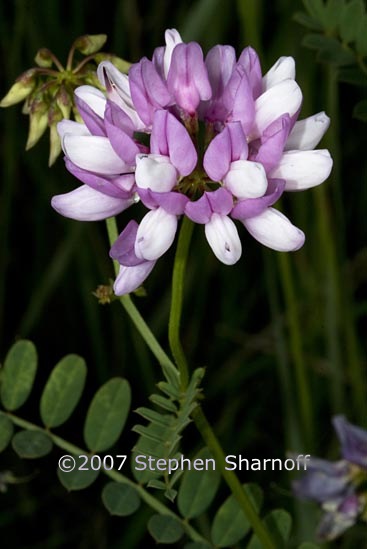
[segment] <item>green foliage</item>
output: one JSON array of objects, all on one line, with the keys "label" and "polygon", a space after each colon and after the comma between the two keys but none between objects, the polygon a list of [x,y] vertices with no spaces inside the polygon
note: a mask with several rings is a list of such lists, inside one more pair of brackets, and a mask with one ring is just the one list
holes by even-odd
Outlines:
[{"label": "green foliage", "polygon": [[365,122],[367,122],[367,100],[363,100],[356,104],[353,111],[353,116]]},{"label": "green foliage", "polygon": [[150,533],[157,543],[168,544],[175,543],[180,540],[184,532],[182,527],[178,521],[171,516],[163,515],[156,515],[158,514],[152,516],[148,522],[148,529]]},{"label": "green foliage", "polygon": [[[212,542],[218,547],[226,547],[237,543],[249,532],[251,527],[235,497],[231,495],[226,500],[219,509],[216,514],[212,523],[211,534]],[[251,484],[245,484],[243,487],[258,512],[260,509],[263,497],[261,489],[257,485]]]},{"label": "green foliage", "polygon": [[[292,519],[288,512],[281,509],[275,509],[265,516],[263,520],[272,536],[272,538],[275,542],[278,549],[285,547],[290,535],[292,523]],[[254,533],[246,549],[262,549],[262,544]]]},{"label": "green foliage", "polygon": [[309,542],[304,542],[298,546],[298,549],[319,549],[320,546],[317,545],[313,543]]},{"label": "green foliage", "polygon": [[137,492],[133,487],[126,484],[122,484],[117,482],[110,482],[103,488],[102,495],[102,500],[105,506],[111,515],[122,516],[128,516],[136,512],[140,506],[141,502],[140,498]]},{"label": "green foliage", "polygon": [[4,413],[0,413],[0,452],[2,452],[8,445],[9,444],[14,432],[13,424],[10,420]]},{"label": "green foliage", "polygon": [[[181,455],[177,452],[183,430],[191,421],[190,416],[197,404],[197,399],[200,393],[199,385],[204,375],[204,369],[198,369],[194,371],[186,392],[182,395],[177,381],[172,378],[170,383],[166,382],[158,382],[158,387],[165,396],[154,394],[149,399],[156,405],[168,413],[159,412],[143,407],[136,410],[143,418],[149,421],[148,425],[135,425],[132,430],[141,435],[133,449],[134,454],[149,456],[159,459],[179,459]],[[172,501],[177,493],[174,486],[183,471],[179,471],[170,477],[165,474],[163,482],[157,481],[157,477],[162,476],[157,472],[147,470],[141,471],[134,470],[134,474],[138,481],[158,489],[164,489],[166,497]]]},{"label": "green foliage", "polygon": [[[211,469],[210,463],[207,468],[201,471],[193,469],[184,472],[178,495],[178,507],[180,512],[184,517],[189,519],[197,517],[205,511],[210,505],[214,498],[220,483],[220,476],[217,471]],[[203,448],[193,459],[201,459],[203,460],[212,458],[212,455],[207,448]]]},{"label": "green foliage", "polygon": [[42,395],[40,405],[40,411],[42,420],[48,428],[56,427],[64,423],[72,413],[78,402],[82,394],[84,388],[87,370],[85,362],[82,358],[76,355],[66,355],[54,368],[47,382]]},{"label": "green foliage", "polygon": [[87,456],[70,456],[72,460],[75,459],[75,468],[66,472],[59,468],[58,467],[57,474],[62,485],[69,491],[73,491],[82,490],[90,486],[95,481],[99,474],[99,470],[94,470],[90,465],[90,461],[86,462]]},{"label": "green foliage", "polygon": [[53,446],[52,441],[46,433],[36,430],[22,430],[15,434],[12,440],[12,447],[21,458],[31,459],[43,457],[51,451]]},{"label": "green foliage", "polygon": [[88,448],[94,452],[99,452],[104,451],[111,447],[118,439],[123,429],[130,409],[131,399],[131,392],[129,384],[126,380],[119,378],[113,378],[106,383],[98,390],[91,403],[87,415],[84,430],[84,437]]},{"label": "green foliage", "polygon": [[19,408],[27,400],[32,388],[37,368],[37,353],[34,344],[27,340],[20,340],[12,346],[7,355],[5,361],[4,366],[1,372],[1,388],[0,392],[1,400],[6,410],[13,411]]}]

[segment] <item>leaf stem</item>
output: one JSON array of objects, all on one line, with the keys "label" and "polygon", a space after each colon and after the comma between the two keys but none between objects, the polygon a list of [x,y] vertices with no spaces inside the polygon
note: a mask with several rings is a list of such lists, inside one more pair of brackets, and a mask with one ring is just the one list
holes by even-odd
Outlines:
[{"label": "leaf stem", "polygon": [[[126,484],[134,488],[145,503],[160,514],[170,516],[179,521],[182,527],[189,537],[194,541],[208,542],[200,534],[197,530],[190,525],[184,520],[147,491],[140,485],[136,483],[124,475],[115,470],[108,470],[101,468],[102,473],[119,483]],[[39,431],[45,433],[53,442],[57,446],[75,456],[82,455],[90,455],[90,452],[83,449],[56,435],[47,429],[41,427],[8,412],[3,412],[12,422],[15,425],[24,429],[32,431]]]},{"label": "leaf stem", "polygon": [[180,328],[183,300],[184,277],[190,243],[194,225],[192,221],[185,216],[182,221],[175,257],[172,280],[172,292],[170,314],[169,318],[168,333],[169,342],[172,354],[179,369],[182,390],[186,390],[189,378],[189,371],[186,358],[182,346],[180,339]]}]

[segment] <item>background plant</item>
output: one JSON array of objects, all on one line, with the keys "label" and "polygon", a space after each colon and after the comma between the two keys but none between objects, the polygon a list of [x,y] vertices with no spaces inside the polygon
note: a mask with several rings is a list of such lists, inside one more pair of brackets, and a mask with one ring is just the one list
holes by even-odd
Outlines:
[{"label": "background plant", "polygon": [[[245,243],[245,253],[235,272],[215,263],[200,238],[195,239],[189,261],[182,335],[192,366],[207,365],[205,406],[225,449],[255,457],[283,457],[286,451],[313,450],[324,457],[333,438],[329,417],[334,412],[344,412],[352,422],[366,426],[366,385],[362,363],[366,304],[362,293],[366,280],[364,160],[362,136],[363,124],[351,116],[361,100],[365,80],[358,59],[366,60],[355,39],[342,37],[342,22],[354,4],[360,10],[361,2],[342,2],[342,11],[332,2],[250,2],[176,2],[176,11],[168,13],[166,1],[153,2],[145,12],[137,1],[114,2],[96,17],[87,3],[50,2],[42,6],[38,2],[21,0],[0,7],[3,78],[2,95],[22,70],[33,64],[32,55],[45,45],[63,59],[66,45],[80,34],[106,32],[110,38],[106,48],[134,62],[143,54],[150,54],[166,27],[177,26],[185,38],[199,40],[206,48],[218,42],[242,46],[250,42],[260,53],[265,69],[280,55],[291,54],[297,58],[298,79],[305,95],[304,116],[324,108],[333,120],[326,145],[332,149],[336,167],[329,185],[292,199],[287,206],[295,223],[305,229],[308,237],[305,248],[291,257],[253,246],[249,238]],[[23,149],[28,129],[16,108],[2,112],[2,162],[0,268],[1,354],[3,358],[16,336],[31,337],[40,350],[41,365],[33,394],[22,409],[22,417],[39,425],[38,402],[51,369],[63,353],[78,353],[86,358],[89,371],[85,393],[71,420],[59,429],[62,436],[83,448],[83,416],[95,391],[112,377],[124,375],[132,386],[133,408],[145,406],[159,376],[158,365],[117,303],[101,307],[91,292],[112,276],[103,224],[83,225],[55,217],[48,204],[52,195],[70,190],[70,179],[60,162],[49,172],[46,167],[48,142],[44,139],[26,156]],[[136,546],[143,542],[149,507],[143,506],[124,524],[124,518],[112,518],[98,502],[103,485],[100,478],[86,491],[69,495],[54,480],[59,451],[54,450],[38,462],[17,460],[11,447],[1,455],[1,470],[11,470],[16,479],[37,475],[28,482],[9,486],[1,519],[3,535],[9,545],[61,547],[79,543],[89,547]],[[328,37],[326,9],[342,14],[332,36],[354,58],[348,65],[321,55],[322,64],[315,63],[315,53],[300,46],[301,27],[291,19],[294,12],[303,9],[318,25],[316,35]],[[169,299],[170,255],[146,285],[147,297],[138,298],[138,305],[158,338],[165,344]],[[260,484],[265,492],[266,513],[278,506],[297,514],[290,492],[290,475],[253,474],[242,479]],[[292,543],[312,538],[315,522],[311,507],[303,506],[292,532]],[[202,443],[191,425],[186,429],[185,453],[199,451]],[[137,441],[131,430],[138,418],[130,417],[119,445],[129,450]],[[211,520],[228,495],[223,485],[208,516]],[[341,82],[348,68],[360,75],[358,87]],[[357,527],[345,539],[345,546],[355,546],[364,537]],[[46,525],[37,518],[52,505],[55,518]],[[13,528],[21,516],[25,526],[22,530]],[[206,513],[199,521],[208,521]]]}]

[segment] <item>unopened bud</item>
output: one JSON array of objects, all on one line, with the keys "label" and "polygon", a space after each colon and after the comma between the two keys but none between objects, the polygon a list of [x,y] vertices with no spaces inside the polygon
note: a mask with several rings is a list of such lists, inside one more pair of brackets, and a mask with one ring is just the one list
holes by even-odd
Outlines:
[{"label": "unopened bud", "polygon": [[36,83],[36,73],[34,69],[30,69],[18,77],[16,81],[2,100],[1,99],[0,106],[3,107],[7,107],[15,104],[22,101],[27,98],[34,88]]},{"label": "unopened bud", "polygon": [[107,39],[107,35],[103,34],[96,35],[85,35],[80,37],[75,40],[74,45],[75,49],[79,51],[85,55],[89,55],[97,52],[105,43]]},{"label": "unopened bud", "polygon": [[72,99],[66,89],[65,86],[61,86],[57,92],[55,96],[56,103],[62,114],[63,118],[68,119],[70,118],[70,114],[72,103]]},{"label": "unopened bud", "polygon": [[39,49],[35,57],[35,61],[38,66],[44,68],[48,68],[52,66],[53,62],[53,58],[52,54],[49,49],[45,48],[40,48],[42,49]]},{"label": "unopened bud", "polygon": [[48,125],[48,108],[46,103],[40,99],[36,98],[30,106],[30,120],[28,138],[26,146],[26,150],[28,150],[34,146],[38,141],[41,137],[45,131]]},{"label": "unopened bud", "polygon": [[94,296],[98,299],[99,304],[105,305],[111,303],[115,298],[113,290],[112,285],[99,285],[96,290],[92,292]]},{"label": "unopened bud", "polygon": [[54,163],[60,154],[62,149],[61,144],[60,138],[57,129],[57,124],[52,124],[50,127],[50,150],[49,155],[48,166],[51,167]]}]

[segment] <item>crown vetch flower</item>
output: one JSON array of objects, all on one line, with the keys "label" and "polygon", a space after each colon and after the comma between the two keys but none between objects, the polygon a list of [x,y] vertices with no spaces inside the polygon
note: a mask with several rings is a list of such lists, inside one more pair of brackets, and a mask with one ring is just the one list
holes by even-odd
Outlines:
[{"label": "crown vetch flower", "polygon": [[367,521],[367,494],[365,490],[367,478],[367,431],[349,423],[344,416],[335,416],[332,421],[341,444],[342,460],[334,462],[316,458],[312,458],[308,461],[307,472],[303,477],[293,483],[294,492],[298,497],[317,501],[324,512],[318,528],[318,536],[320,540],[333,540],[343,533],[360,519]]},{"label": "crown vetch flower", "polygon": [[297,122],[303,95],[295,79],[295,63],[292,57],[281,57],[266,74],[262,75],[259,58],[251,47],[245,48],[237,60],[233,47],[217,45],[205,57],[197,42],[184,43],[175,29],[165,32],[166,45],[155,50],[151,60],[145,58],[131,66],[128,75],[122,74],[110,61],[103,61],[96,72],[106,94],[91,86],[81,86],[75,91],[76,101],[83,124],[63,121],[58,126],[68,170],[84,184],[79,189],[52,198],[52,205],[62,215],[81,220],[102,219],[117,214],[139,200],[149,210],[140,223],[130,222],[111,249],[111,256],[119,261],[121,269],[114,286],[117,295],[135,290],[150,273],[156,261],[171,245],[175,237],[179,217],[185,215],[195,222],[204,225],[206,238],[216,257],[225,264],[232,265],[241,258],[242,248],[236,225],[237,220],[262,244],[279,251],[297,250],[304,244],[304,234],[273,206],[283,192],[303,190],[321,184],[331,172],[332,162],[328,150],[314,150],[329,126],[329,118],[323,112]]}]

